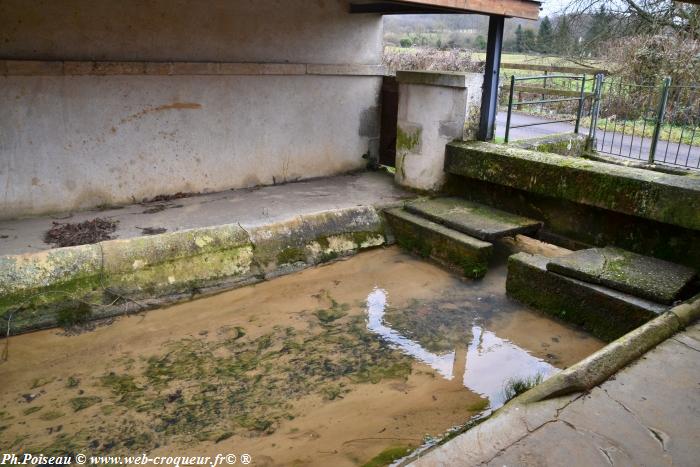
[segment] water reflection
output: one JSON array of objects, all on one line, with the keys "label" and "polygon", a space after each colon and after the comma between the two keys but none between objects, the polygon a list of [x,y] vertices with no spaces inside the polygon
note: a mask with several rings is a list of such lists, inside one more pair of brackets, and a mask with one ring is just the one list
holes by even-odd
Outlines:
[{"label": "water reflection", "polygon": [[379,335],[387,341],[395,345],[414,358],[430,366],[434,369],[447,380],[452,380],[455,357],[455,351],[440,355],[430,352],[426,350],[418,343],[401,335],[396,331],[385,325],[383,320],[387,303],[387,295],[385,291],[377,288],[369,294],[367,301],[368,323],[368,329],[373,332]]},{"label": "water reflection", "polygon": [[540,374],[545,378],[558,370],[554,366],[532,355],[509,340],[498,337],[494,332],[485,329],[474,322],[471,328],[471,336],[465,335],[463,345],[457,344],[454,350],[440,354],[428,351],[416,341],[406,337],[385,323],[384,317],[387,307],[387,291],[376,287],[367,297],[368,329],[416,359],[430,366],[447,380],[459,381],[470,390],[489,399],[491,410],[504,404],[503,388],[508,378],[525,378]]}]

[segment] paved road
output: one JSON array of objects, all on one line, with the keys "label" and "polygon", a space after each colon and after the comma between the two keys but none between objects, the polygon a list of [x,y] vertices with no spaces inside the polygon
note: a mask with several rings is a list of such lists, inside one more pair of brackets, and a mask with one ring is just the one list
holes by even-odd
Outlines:
[{"label": "paved road", "polygon": [[[597,134],[598,150],[603,153],[622,157],[646,161],[650,150],[651,139],[628,135],[614,134],[610,131],[606,132],[599,130]],[[671,164],[696,168],[700,167],[700,138],[697,138],[697,146],[659,141],[657,149],[656,161]],[[510,133],[510,140],[527,139],[559,133],[573,132],[575,125],[566,123],[551,123],[546,125],[512,129]],[[519,125],[542,122],[548,122],[549,120],[533,115],[513,113],[511,125]],[[499,112],[497,118],[497,126],[496,135],[501,137],[505,136],[505,128],[507,116],[507,112]],[[588,134],[588,127],[580,129],[582,133]]]}]

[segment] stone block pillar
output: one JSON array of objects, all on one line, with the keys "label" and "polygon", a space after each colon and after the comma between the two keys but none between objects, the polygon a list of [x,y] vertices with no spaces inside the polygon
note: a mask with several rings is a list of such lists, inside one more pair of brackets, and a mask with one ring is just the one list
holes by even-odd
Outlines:
[{"label": "stone block pillar", "polygon": [[399,87],[398,125],[396,148],[396,180],[400,185],[420,190],[437,191],[442,187],[445,179],[444,169],[445,147],[447,143],[456,140],[472,140],[476,138],[479,123],[483,76],[477,73],[411,71],[398,71],[397,76]]}]

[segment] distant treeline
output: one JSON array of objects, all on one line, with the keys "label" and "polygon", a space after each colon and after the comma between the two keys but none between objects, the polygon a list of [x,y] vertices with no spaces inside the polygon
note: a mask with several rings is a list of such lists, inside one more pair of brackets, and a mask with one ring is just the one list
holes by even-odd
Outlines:
[{"label": "distant treeline", "polygon": [[[603,8],[592,14],[582,15],[569,15],[563,14],[534,21],[511,19],[507,19],[504,34],[504,51],[520,53],[537,53],[561,55],[581,55],[592,56],[598,54],[601,40],[610,36],[610,28],[613,22],[612,15]],[[488,17],[476,15],[408,15],[385,17],[385,44],[406,47],[418,46],[425,47],[435,47],[440,49],[459,48],[478,50],[485,50],[488,27]]]}]

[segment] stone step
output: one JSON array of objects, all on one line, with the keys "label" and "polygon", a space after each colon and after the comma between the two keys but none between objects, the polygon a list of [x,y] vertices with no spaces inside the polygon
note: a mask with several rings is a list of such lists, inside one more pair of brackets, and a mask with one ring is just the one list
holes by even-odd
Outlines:
[{"label": "stone step", "polygon": [[485,242],[413,214],[399,208],[385,211],[386,218],[399,245],[424,257],[430,257],[441,263],[460,270],[467,277],[477,279],[484,276],[488,267],[488,261],[491,255],[493,247],[491,243]]},{"label": "stone step", "polygon": [[607,341],[612,341],[633,330],[667,310],[666,306],[600,285],[565,276],[548,270],[546,265],[553,259],[541,255],[524,253],[519,253],[509,257],[506,287],[508,296],[536,309],[582,327],[595,336]]},{"label": "stone step", "polygon": [[692,283],[696,275],[695,271],[690,268],[655,258],[641,255],[613,247],[580,250],[565,256],[553,259],[547,265],[547,270],[566,276],[601,285],[660,303],[671,304],[675,301],[681,299]]},{"label": "stone step", "polygon": [[542,226],[540,222],[493,208],[485,205],[458,198],[436,198],[432,199],[422,198],[406,204],[405,209],[410,212],[484,241],[494,241],[500,238],[517,234],[532,235]]}]

